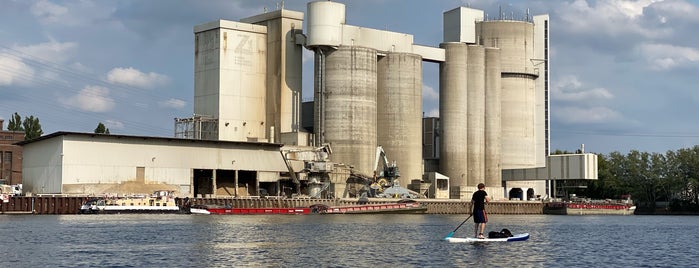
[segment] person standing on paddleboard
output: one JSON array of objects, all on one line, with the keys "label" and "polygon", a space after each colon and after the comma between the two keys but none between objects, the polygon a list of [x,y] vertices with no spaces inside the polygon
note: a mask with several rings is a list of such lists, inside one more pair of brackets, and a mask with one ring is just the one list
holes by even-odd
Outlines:
[{"label": "person standing on paddleboard", "polygon": [[480,239],[484,239],[486,237],[483,235],[485,228],[485,226],[488,220],[486,211],[485,210],[485,203],[490,201],[490,198],[486,192],[484,183],[479,183],[477,187],[478,191],[474,192],[472,197],[473,213],[474,223],[475,221],[474,231],[475,237]]}]

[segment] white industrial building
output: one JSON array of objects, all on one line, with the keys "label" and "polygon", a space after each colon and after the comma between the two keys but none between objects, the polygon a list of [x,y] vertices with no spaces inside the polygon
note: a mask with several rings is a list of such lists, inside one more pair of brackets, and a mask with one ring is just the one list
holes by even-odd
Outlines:
[{"label": "white industrial building", "polygon": [[238,142],[135,136],[65,132],[57,132],[33,140],[21,142],[24,152],[23,166],[24,178],[24,192],[35,194],[60,194],[73,195],[92,194],[96,195],[107,194],[118,195],[140,193],[151,193],[157,190],[175,191],[178,196],[257,196],[259,187],[274,188],[280,179],[280,172],[288,172],[287,167],[280,154],[280,144],[249,142]]}]

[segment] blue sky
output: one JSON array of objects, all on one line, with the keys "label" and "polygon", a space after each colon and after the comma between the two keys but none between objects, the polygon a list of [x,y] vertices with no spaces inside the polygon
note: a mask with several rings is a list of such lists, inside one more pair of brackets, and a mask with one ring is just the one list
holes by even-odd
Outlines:
[{"label": "blue sky", "polygon": [[[693,1],[671,0],[664,1],[584,0],[547,1],[368,0],[340,1],[347,5],[347,24],[412,34],[417,44],[438,46],[442,39],[442,13],[460,5],[484,10],[492,18],[500,9],[508,16],[523,17],[527,10],[533,15],[549,14],[551,22],[551,83],[552,149],[574,151],[584,144],[587,152],[608,153],[614,151],[625,153],[632,150],[663,153],[669,150],[692,147],[699,142],[699,89],[699,34],[699,4]],[[106,0],[102,1],[16,0],[0,0],[0,117],[6,120],[13,114],[39,117],[45,134],[61,131],[93,132],[99,122],[105,123],[112,133],[157,136],[173,136],[175,118],[191,116],[193,93],[193,26],[218,19],[235,20],[277,9],[281,1],[189,0]],[[425,62],[423,74],[423,113],[438,117],[438,65]],[[312,53],[305,53],[304,82],[304,99],[312,99]],[[305,12],[307,1],[288,0],[283,3],[286,9]]]}]

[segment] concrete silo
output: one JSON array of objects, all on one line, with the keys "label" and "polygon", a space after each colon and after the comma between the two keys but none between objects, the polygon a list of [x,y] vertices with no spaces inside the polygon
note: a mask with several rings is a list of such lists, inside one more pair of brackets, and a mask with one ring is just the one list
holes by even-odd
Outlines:
[{"label": "concrete silo", "polygon": [[466,186],[468,186],[467,176],[468,170],[467,148],[466,144],[468,127],[466,122],[467,114],[467,77],[468,45],[460,42],[447,42],[439,45],[445,50],[445,61],[440,64],[440,96],[439,100],[440,126],[439,132],[440,138],[440,172],[450,178],[450,198],[462,198],[467,196]]},{"label": "concrete silo", "polygon": [[472,45],[468,46],[467,79],[467,114],[466,118],[467,126],[467,149],[468,169],[467,178],[468,186],[475,186],[479,183],[484,182],[485,165],[484,156],[485,136],[484,138],[485,120],[485,47]]},{"label": "concrete silo", "polygon": [[500,136],[501,130],[501,97],[502,91],[501,84],[500,55],[500,49],[496,48],[485,48],[485,124],[484,136],[485,134],[485,155],[484,159],[485,173],[485,184],[494,189],[499,188],[502,184],[502,174],[500,166],[501,148],[501,140]]},{"label": "concrete silo", "polygon": [[422,104],[422,57],[416,54],[402,53],[388,53],[378,60],[378,76],[377,81],[378,85],[377,100],[377,144],[383,146],[389,161],[395,161],[400,170],[400,182],[404,187],[413,180],[422,178],[422,151],[421,128],[422,114],[421,110]]},{"label": "concrete silo", "polygon": [[345,4],[327,1],[309,2],[307,6],[308,13],[306,46],[315,51],[314,77],[314,130],[316,145],[327,143],[332,146],[333,153],[330,157],[332,162],[343,163],[354,166],[357,171],[366,175],[373,175],[374,158],[377,142],[376,126],[377,116],[377,50],[370,48],[343,44],[343,27],[345,23]]},{"label": "concrete silo", "polygon": [[534,27],[533,23],[522,21],[485,21],[476,23],[476,36],[482,46],[500,48],[502,93],[501,98],[502,134],[501,169],[536,167],[536,147],[537,141],[535,129],[536,123],[536,102],[535,81],[538,76],[531,61],[534,55],[534,37],[533,33]]},{"label": "concrete silo", "polygon": [[376,124],[377,120],[377,55],[376,50],[353,46],[341,46],[334,50],[327,50],[324,54],[324,63],[316,67],[316,74],[323,74],[323,79],[324,95],[317,98],[318,104],[323,103],[324,107],[315,109],[323,118],[324,133],[316,133],[324,136],[324,142],[329,143],[333,149],[331,161],[353,165],[360,172],[370,176],[373,172],[374,158],[377,142]]}]

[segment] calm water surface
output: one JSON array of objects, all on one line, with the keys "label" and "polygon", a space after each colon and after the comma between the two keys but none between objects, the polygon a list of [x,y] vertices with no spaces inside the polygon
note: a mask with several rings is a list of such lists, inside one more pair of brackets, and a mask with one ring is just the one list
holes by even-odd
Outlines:
[{"label": "calm water surface", "polygon": [[[499,267],[511,266],[532,267],[697,267],[699,247],[699,216],[565,216],[543,215],[491,215],[487,231],[508,228],[514,233],[530,232],[531,236],[527,242],[497,242],[475,244],[446,242],[441,240],[468,216],[466,215],[260,215],[239,216],[185,215],[0,215],[0,266],[5,267],[278,267]],[[470,221],[457,231],[455,237],[472,235],[473,225]]]}]

